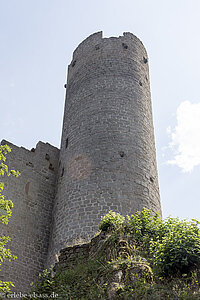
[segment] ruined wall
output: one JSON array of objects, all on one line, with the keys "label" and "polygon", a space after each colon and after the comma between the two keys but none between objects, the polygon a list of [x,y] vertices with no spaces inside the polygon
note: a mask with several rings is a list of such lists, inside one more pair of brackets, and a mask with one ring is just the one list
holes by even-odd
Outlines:
[{"label": "ruined wall", "polygon": [[153,211],[161,213],[157,173],[153,126],[147,53],[141,41],[131,33],[125,33],[121,37],[102,38],[102,31],[92,35],[82,42],[74,52],[72,61],[68,69],[68,78],[66,88],[66,98],[61,146],[58,183],[58,189],[53,216],[53,229],[50,243],[48,265],[55,261],[55,255],[68,244],[73,244],[76,240],[81,238],[85,240],[96,232],[97,226],[101,216],[111,210],[125,214],[131,214],[146,207]]},{"label": "ruined wall", "polygon": [[20,148],[6,141],[2,141],[3,144],[7,144],[12,148],[12,152],[8,154],[6,162],[11,169],[15,169],[21,171],[21,176],[17,178],[11,177],[2,177],[0,180],[5,182],[5,188],[3,192],[7,197],[13,201],[14,205],[12,216],[8,225],[0,225],[1,234],[8,235],[12,238],[12,242],[8,245],[13,254],[17,255],[18,259],[12,262],[6,262],[1,267],[0,280],[10,281],[14,282],[16,291],[21,292],[30,290],[29,284],[37,278],[39,272],[43,270],[46,261],[49,241],[49,236],[52,217],[52,210],[55,194],[56,180],[58,165],[59,150],[47,143],[38,142],[36,148],[30,151],[24,148]]},{"label": "ruined wall", "polygon": [[[100,250],[101,250],[105,243],[106,239],[106,237],[110,235],[111,234],[104,231],[101,231],[87,243],[83,244],[78,244],[70,247],[70,246],[63,249],[61,249],[60,254],[56,263],[53,269],[55,272],[59,270],[63,270],[68,268],[72,268],[78,264],[76,263],[81,261],[79,260],[81,260],[85,262],[89,259],[93,259]],[[104,252],[105,258],[107,253],[108,251],[109,253],[109,248],[107,252],[104,248]]]}]

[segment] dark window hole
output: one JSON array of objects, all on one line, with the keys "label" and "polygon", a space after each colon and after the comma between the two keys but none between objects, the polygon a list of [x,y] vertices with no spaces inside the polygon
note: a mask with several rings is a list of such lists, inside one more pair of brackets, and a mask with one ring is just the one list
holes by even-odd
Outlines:
[{"label": "dark window hole", "polygon": [[54,168],[52,164],[50,162],[49,167],[49,169],[52,171],[54,171]]},{"label": "dark window hole", "polygon": [[142,86],[143,85],[141,81],[139,81],[139,85]]},{"label": "dark window hole", "polygon": [[148,61],[148,59],[144,57],[143,58],[143,62],[146,64]]},{"label": "dark window hole", "polygon": [[50,159],[50,157],[48,153],[46,153],[45,158],[45,159],[49,161]]},{"label": "dark window hole", "polygon": [[64,167],[62,168],[61,177],[63,177],[64,173]]},{"label": "dark window hole", "polygon": [[150,180],[153,184],[154,180],[153,177],[150,177]]},{"label": "dark window hole", "polygon": [[65,144],[66,149],[68,146],[68,139],[67,137]]},{"label": "dark window hole", "polygon": [[72,63],[72,67],[74,67],[76,63],[76,61],[75,59]]},{"label": "dark window hole", "polygon": [[128,45],[124,43],[122,43],[122,45],[124,49],[128,49]]},{"label": "dark window hole", "polygon": [[35,152],[35,148],[33,148],[32,147],[31,152]]},{"label": "dark window hole", "polygon": [[119,152],[120,157],[124,157],[125,153],[122,151]]}]

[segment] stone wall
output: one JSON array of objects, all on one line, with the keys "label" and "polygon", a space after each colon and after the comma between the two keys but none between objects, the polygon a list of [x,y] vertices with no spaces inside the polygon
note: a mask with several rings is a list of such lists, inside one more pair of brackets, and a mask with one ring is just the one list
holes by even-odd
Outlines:
[{"label": "stone wall", "polygon": [[97,236],[93,237],[90,242],[84,244],[80,244],[72,246],[67,247],[63,249],[61,249],[60,254],[56,263],[54,267],[54,271],[67,269],[72,267],[78,263],[76,262],[85,261],[91,259],[97,254],[98,250],[102,247],[103,243],[105,243],[105,238],[107,234],[106,232],[100,232]]},{"label": "stone wall", "polygon": [[94,235],[101,216],[111,210],[125,214],[131,214],[145,207],[151,209],[153,213],[161,213],[154,139],[149,76],[148,59],[146,51],[140,40],[131,33],[125,33],[121,37],[102,38],[102,31],[92,35],[82,42],[74,52],[72,61],[68,69],[68,78],[66,88],[66,98],[61,146],[57,196],[53,216],[53,231],[49,251],[48,266],[55,261],[55,256],[67,244],[73,244],[78,239],[86,240]]},{"label": "stone wall", "polygon": [[7,245],[11,250],[13,254],[17,255],[17,260],[10,262],[5,262],[1,267],[0,280],[11,281],[15,284],[15,290],[22,292],[29,289],[29,284],[37,278],[39,272],[43,270],[46,261],[49,242],[49,236],[51,227],[52,211],[55,195],[59,150],[47,143],[39,142],[36,147],[30,151],[22,147],[20,148],[6,141],[2,141],[2,144],[7,144],[12,148],[12,152],[8,154],[6,163],[10,169],[20,170],[21,176],[17,178],[11,177],[2,177],[0,180],[5,182],[4,194],[7,198],[12,200],[14,204],[13,213],[8,225],[0,225],[1,234],[9,235],[13,241]]}]

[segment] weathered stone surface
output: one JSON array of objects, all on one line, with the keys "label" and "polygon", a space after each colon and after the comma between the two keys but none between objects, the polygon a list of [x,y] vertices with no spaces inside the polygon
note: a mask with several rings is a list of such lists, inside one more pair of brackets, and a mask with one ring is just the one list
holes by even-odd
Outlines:
[{"label": "weathered stone surface", "polygon": [[[101,261],[101,265],[104,266],[104,272],[99,271],[99,277],[93,280],[102,288],[107,286],[108,299],[114,299],[120,289],[124,289],[125,286],[132,286],[133,289],[140,282],[144,282],[152,283],[153,279],[153,272],[146,259],[135,255],[134,250],[130,253],[126,252],[126,258],[124,258],[124,252],[117,252],[115,248],[121,249],[124,248],[131,249],[128,240],[120,240],[113,242],[113,236],[111,232],[101,232],[96,237],[92,238],[90,242],[80,245],[76,245],[71,247],[67,247],[61,250],[60,256],[58,257],[58,261],[54,267],[54,271],[62,274],[66,270],[72,270],[77,267],[77,264],[82,263],[86,266],[89,261],[94,260]],[[109,248],[110,248],[112,254],[109,258]]]},{"label": "weathered stone surface", "polygon": [[90,258],[92,259],[98,252],[102,246],[103,243],[105,243],[105,238],[107,234],[106,232],[100,232],[98,235],[93,238],[92,238],[90,242],[84,244],[80,244],[72,246],[69,246],[63,249],[61,249],[60,254],[56,263],[54,267],[54,271],[55,271],[59,268],[65,269],[69,267],[72,267],[75,263],[75,266],[77,262],[80,259],[84,261]]},{"label": "weathered stone surface", "polygon": [[90,36],[80,44],[74,52],[72,62],[69,66],[66,90],[66,99],[61,146],[57,196],[53,216],[53,232],[49,251],[48,266],[55,260],[55,256],[66,243],[73,244],[76,239],[81,238],[86,241],[95,234],[100,217],[111,210],[125,214],[131,214],[146,207],[151,209],[153,213],[157,212],[161,213],[157,173],[150,91],[148,60],[146,51],[140,40],[131,33],[125,33],[121,37],[102,38],[102,31]]},{"label": "weathered stone surface", "polygon": [[[17,291],[24,291],[30,289],[30,283],[36,279],[40,271],[44,269],[47,257],[52,216],[52,211],[55,194],[57,170],[58,166],[59,150],[47,143],[38,142],[35,151],[30,151],[22,147],[18,147],[6,141],[2,141],[3,144],[7,144],[12,148],[12,152],[7,155],[7,163],[10,169],[20,170],[21,176],[17,178],[11,176],[1,178],[5,183],[5,187],[3,192],[7,198],[13,200],[14,206],[12,216],[8,225],[0,225],[0,229],[1,235],[11,236],[12,241],[8,245],[13,254],[17,255],[17,260],[10,262],[5,261],[1,266],[0,279],[14,282]],[[49,169],[51,163],[55,170]],[[46,158],[48,154],[49,159]]]},{"label": "weathered stone surface", "polygon": [[[24,291],[42,269],[55,263],[61,249],[67,245],[73,245],[79,241],[87,241],[96,233],[98,224],[101,216],[112,210],[124,214],[131,214],[146,207],[153,212],[161,213],[157,173],[153,126],[147,53],[141,41],[131,33],[124,33],[121,37],[102,38],[102,31],[90,36],[80,44],[74,52],[72,61],[68,69],[68,78],[66,87],[66,99],[60,155],[58,149],[50,145],[40,142],[31,151],[11,145],[12,153],[8,155],[8,163],[10,167],[19,170],[22,174],[20,178],[5,178],[5,195],[14,201],[15,206],[9,226],[3,227],[2,233],[12,236],[11,251],[19,257],[17,261],[2,265],[1,279],[15,281],[17,291]],[[88,255],[86,247],[77,247],[76,255]],[[65,254],[72,258],[70,247]]]}]

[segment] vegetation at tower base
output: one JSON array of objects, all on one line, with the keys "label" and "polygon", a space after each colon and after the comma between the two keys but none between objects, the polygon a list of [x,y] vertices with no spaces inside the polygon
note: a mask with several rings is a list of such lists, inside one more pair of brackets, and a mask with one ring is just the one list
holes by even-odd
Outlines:
[{"label": "vegetation at tower base", "polygon": [[[4,225],[8,224],[9,220],[12,214],[13,203],[11,200],[7,200],[5,196],[2,194],[4,187],[4,183],[0,181],[0,222],[4,224]],[[7,165],[5,164],[6,158],[6,153],[11,152],[11,148],[7,145],[0,145],[0,177],[13,175],[13,176],[17,177],[21,174],[17,171],[13,170],[9,170]],[[6,244],[10,241],[10,237],[8,236],[1,236],[0,239],[0,265],[6,258],[10,261],[17,258],[16,256],[12,255],[10,249],[6,248]],[[0,293],[2,292],[6,292],[10,291],[10,286],[14,286],[12,282],[6,281],[7,282],[3,281],[0,280]]]},{"label": "vegetation at tower base", "polygon": [[200,235],[199,222],[195,220],[187,221],[171,217],[163,220],[156,215],[152,216],[149,210],[143,208],[143,211],[131,216],[125,218],[118,213],[110,211],[106,216],[102,217],[99,226],[100,232],[92,239],[90,243],[67,248],[62,250],[59,261],[54,268],[54,276],[52,270],[43,272],[40,276],[38,281],[31,290],[35,292],[36,299],[40,299],[46,295],[57,295],[56,299],[152,299],[200,299]]}]

